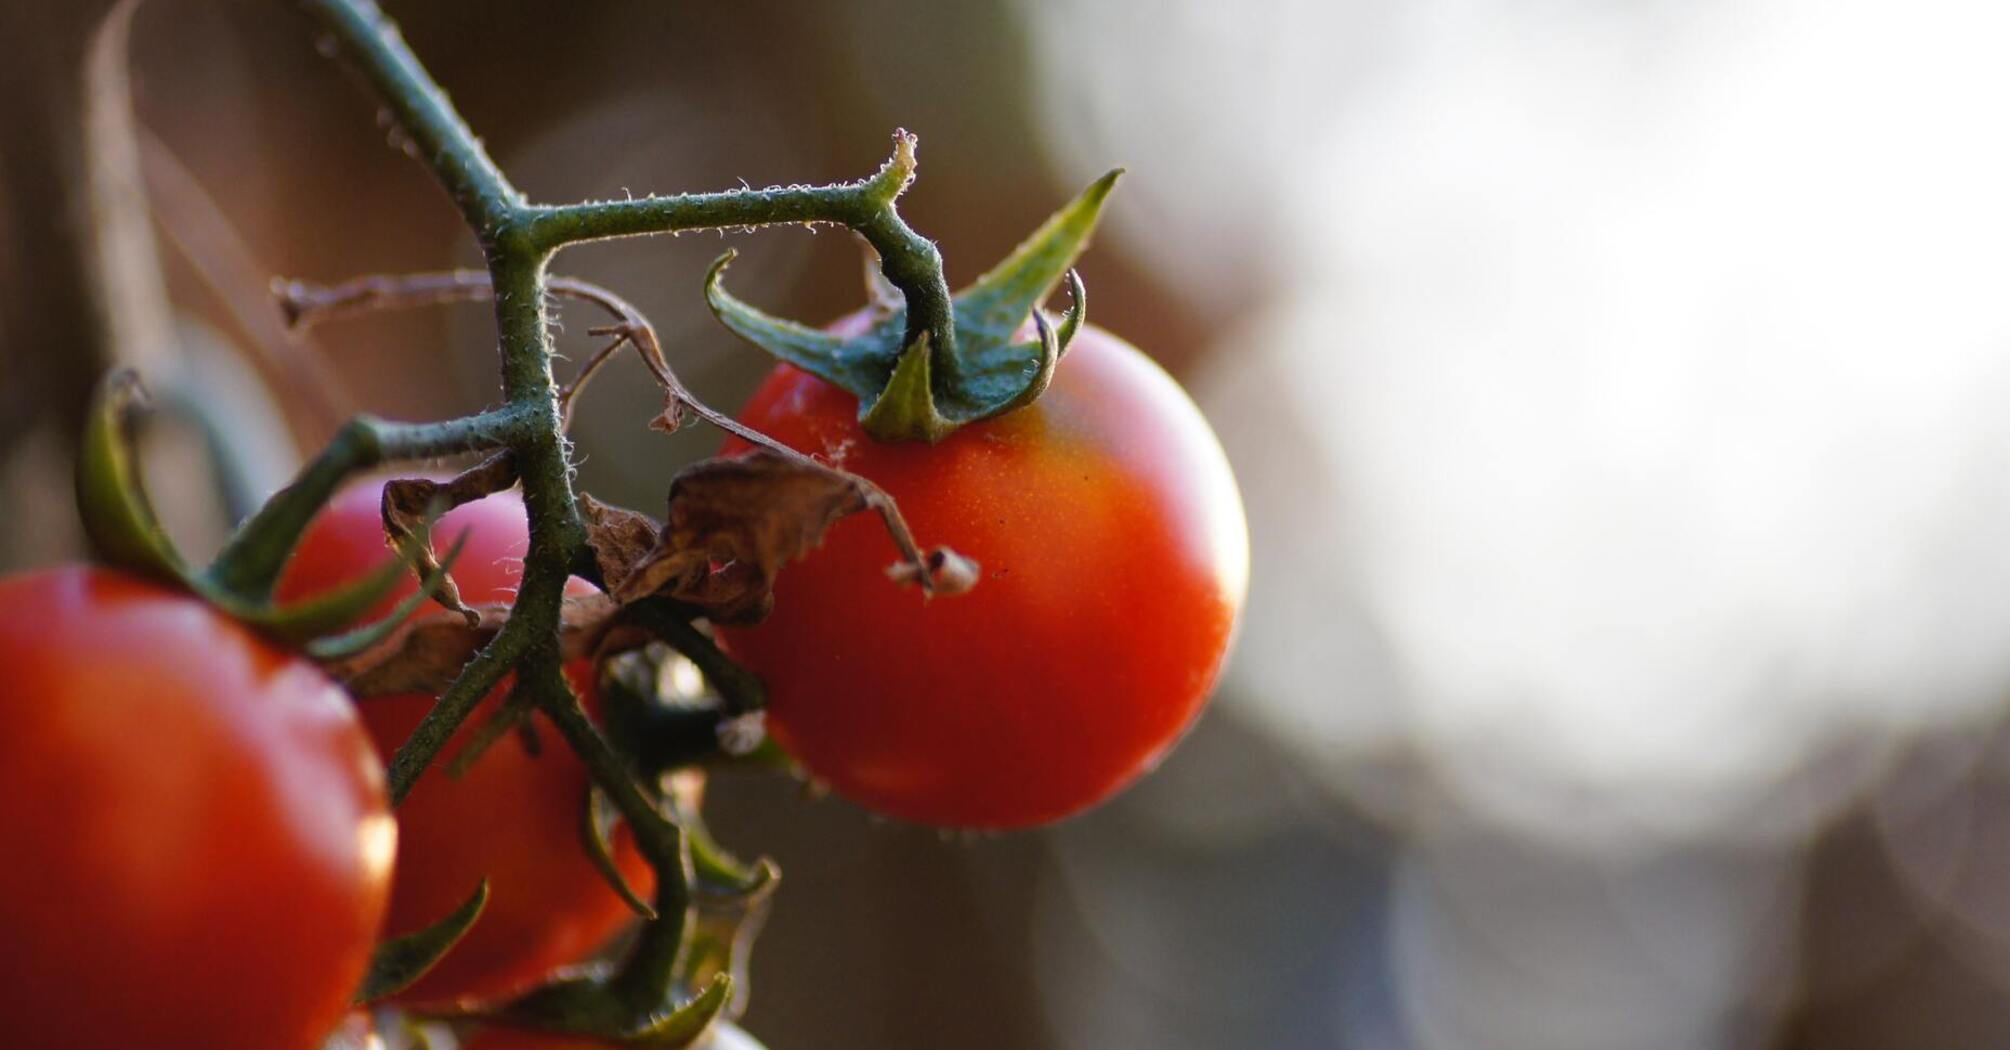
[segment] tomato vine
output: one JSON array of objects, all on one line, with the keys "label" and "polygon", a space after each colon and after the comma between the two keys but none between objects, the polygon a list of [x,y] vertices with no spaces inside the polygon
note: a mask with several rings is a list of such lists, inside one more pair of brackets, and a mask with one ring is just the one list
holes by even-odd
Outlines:
[{"label": "tomato vine", "polygon": [[[460,766],[537,713],[586,769],[582,846],[644,922],[618,963],[562,972],[511,1002],[468,1008],[474,1018],[634,1045],[685,1046],[743,1003],[745,950],[779,875],[771,862],[742,863],[711,842],[698,811],[698,786],[662,771],[714,758],[773,761],[774,748],[759,750],[768,687],[693,622],[744,626],[769,612],[779,567],[816,545],[840,517],[875,512],[900,560],[866,567],[880,586],[948,596],[977,585],[981,566],[947,548],[923,549],[886,490],[799,434],[786,443],[701,402],[679,381],[646,317],[610,289],[551,273],[555,256],[579,242],[703,229],[744,230],[779,224],[830,224],[855,231],[874,253],[874,308],[840,333],[767,316],[723,290],[729,251],[707,273],[703,294],[723,325],[787,363],[784,374],[856,399],[860,440],[937,442],[1035,404],[1085,322],[1086,292],[1072,269],[1120,172],[1101,177],[978,281],[952,298],[937,247],[904,222],[896,204],[916,175],[916,137],[897,130],[887,161],[859,181],[558,204],[531,203],[494,161],[373,0],[303,0],[327,55],[345,57],[383,104],[397,135],[444,189],[482,249],[483,270],[362,277],[327,287],[291,282],[275,287],[288,323],[301,327],[364,310],[486,300],[494,310],[502,402],[459,418],[417,423],[354,415],[289,484],[245,519],[207,567],[185,565],[148,507],[129,432],[141,390],[129,371],[103,383],[79,464],[78,501],[95,549],[109,563],[182,586],[269,639],[304,649],[361,698],[374,691],[435,698],[386,763],[390,803],[403,802],[455,738]],[[1133,580],[1157,580],[1162,607],[1170,577],[1138,562],[1179,562],[1189,546],[1224,555],[1186,574],[1203,633],[1136,635],[1126,649],[1143,667],[1161,641],[1195,650],[1168,678],[1128,674],[1131,708],[1155,708],[1126,742],[1087,756],[1066,798],[959,806],[879,805],[915,819],[1004,827],[1060,818],[1113,792],[1161,756],[1203,703],[1241,603],[1242,519],[1195,514],[1180,485],[1158,485],[1132,516],[1142,530],[1154,515],[1191,516],[1199,525],[1126,563]],[[695,415],[729,433],[731,455],[705,461],[676,476],[663,523],[576,491],[568,429],[580,388],[624,346],[635,350],[665,394],[662,430]],[[401,559],[327,595],[293,593],[279,582],[309,526],[357,474],[455,454],[480,460],[453,478],[396,478],[381,485],[381,520]],[[449,576],[458,544],[441,559],[428,536],[441,513],[511,488],[520,489],[528,536],[512,600],[468,605]],[[656,641],[694,662],[717,695],[705,711],[633,704],[591,719],[565,667],[646,646]],[[1113,443],[1155,446],[1233,501],[1233,482],[1198,414],[1171,383],[1126,379],[1165,387],[1133,412],[1147,425]],[[364,999],[392,996],[416,981],[476,923],[491,898],[485,882],[451,916],[380,946]],[[611,319],[590,331],[609,340],[560,383],[551,333],[554,296],[590,302]],[[616,816],[656,876],[645,900],[623,882],[608,845]],[[1059,723],[1072,707],[1096,707],[1103,681],[1042,688]],[[354,628],[408,570],[424,581],[392,614]],[[1044,756],[1022,747],[1031,764],[971,773],[994,780],[1037,774]],[[1072,306],[1056,325],[1040,309],[1065,278]],[[460,616],[407,620],[428,599]],[[889,740],[903,735],[857,717],[858,731]],[[980,426],[963,437],[998,445],[1000,432]],[[1083,463],[1103,456],[1092,440],[1074,451]],[[567,594],[575,576],[598,586],[594,594]],[[1158,484],[1158,467],[1117,464]],[[617,684],[602,696],[646,694]],[[1070,621],[1065,601],[1048,619]]]}]

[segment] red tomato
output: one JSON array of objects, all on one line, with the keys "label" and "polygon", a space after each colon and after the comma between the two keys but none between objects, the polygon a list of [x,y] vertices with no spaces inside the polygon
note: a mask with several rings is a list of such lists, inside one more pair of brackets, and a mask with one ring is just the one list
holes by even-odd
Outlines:
[{"label": "red tomato", "polygon": [[343,692],[311,664],[277,649],[196,599],[101,568],[67,567],[0,580],[0,842],[0,1012],[9,1046],[46,1048],[183,1047],[308,1050],[339,1024],[363,976],[385,911],[396,839],[379,764]]},{"label": "red tomato", "polygon": [[[492,882],[489,905],[464,939],[427,975],[397,998],[411,1004],[508,997],[536,983],[559,967],[578,961],[606,942],[633,915],[587,858],[578,831],[590,774],[541,715],[534,718],[542,748],[534,755],[517,733],[501,738],[457,780],[445,768],[507,694],[507,682],[486,698],[397,810],[402,840],[387,926],[389,936],[411,932],[447,916],[485,876]],[[276,590],[282,599],[304,597],[366,575],[388,557],[379,511],[380,483],[344,489],[310,526]],[[520,578],[528,531],[522,499],[513,490],[466,505],[446,514],[434,531],[443,550],[465,530],[469,539],[452,572],[466,602],[478,603],[511,601]],[[369,734],[386,761],[423,718],[435,698],[422,693],[364,698],[357,703]],[[651,870],[622,832],[615,855],[631,886],[646,895],[654,884]],[[593,667],[584,661],[566,670],[591,712],[598,704]],[[385,607],[417,588],[410,582]]]},{"label": "red tomato", "polygon": [[962,429],[937,445],[876,443],[860,429],[854,396],[787,365],[776,367],[741,415],[742,421],[796,448],[875,481],[894,496],[921,543],[948,545],[981,564],[981,582],[967,595],[932,599],[885,576],[897,554],[873,515],[857,515],[833,527],[823,548],[779,574],[773,615],[756,627],[720,629],[722,644],[765,681],[770,691],[769,727],[780,744],[837,793],[883,814],[936,825],[1002,829],[1053,821],[1104,800],[1158,762],[1195,718],[1212,688],[1239,615],[1247,572],[1247,530],[1234,480],[1213,433],[1177,384],[1139,351],[1104,331],[1083,328],[1043,397],[1030,407]]}]

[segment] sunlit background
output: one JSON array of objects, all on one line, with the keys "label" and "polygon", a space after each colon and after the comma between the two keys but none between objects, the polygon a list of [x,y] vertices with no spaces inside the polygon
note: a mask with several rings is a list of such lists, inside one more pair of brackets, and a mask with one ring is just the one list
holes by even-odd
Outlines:
[{"label": "sunlit background", "polygon": [[[902,208],[965,282],[1104,169],[1130,169],[1084,267],[1092,316],[1172,367],[1212,418],[1241,478],[1254,536],[1251,605],[1215,706],[1160,772],[1104,809],[1047,832],[968,840],[876,821],[782,781],[732,779],[714,787],[715,830],[744,852],[772,852],[787,879],[755,960],[749,1028],[776,1050],[839,1048],[1553,1050],[2002,1047],[2010,1034],[2010,631],[2010,283],[2009,8],[1979,0],[1269,0],[996,0],[822,4],[386,3],[518,184],[544,200],[860,177],[879,163],[895,126],[921,135],[921,178]],[[387,147],[370,103],[283,4],[149,0],[139,16],[135,83],[169,284],[192,366],[254,382],[269,274],[317,279],[477,263],[473,243],[420,169]],[[63,467],[79,381],[96,366],[14,297],[0,315],[8,423],[0,432],[0,566],[42,564],[76,552]],[[338,374],[352,402],[406,418],[470,409],[496,397],[490,315],[477,306],[328,327],[303,348]],[[653,316],[687,382],[718,405],[736,405],[764,367],[704,312],[699,281],[722,238],[709,234],[575,249],[559,267],[629,294]],[[713,436],[646,432],[652,387],[624,360],[581,407],[582,485],[645,509]],[[856,247],[845,234],[791,229],[736,238],[738,292],[772,310],[828,319],[860,304]],[[275,481],[326,426],[282,390],[277,413],[237,408],[249,470]],[[24,194],[1,173],[0,275],[29,272]],[[218,525],[184,520],[192,546]]]}]

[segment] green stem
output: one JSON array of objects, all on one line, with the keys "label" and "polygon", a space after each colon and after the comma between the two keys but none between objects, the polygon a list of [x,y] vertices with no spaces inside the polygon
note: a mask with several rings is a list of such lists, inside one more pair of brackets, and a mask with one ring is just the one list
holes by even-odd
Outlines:
[{"label": "green stem", "polygon": [[688,230],[748,227],[767,224],[820,222],[853,225],[866,223],[878,205],[863,192],[861,183],[832,186],[754,189],[532,207],[528,233],[533,243],[552,249],[583,242]]},{"label": "green stem", "polygon": [[491,252],[490,261],[502,358],[502,378],[506,396],[534,416],[534,424],[512,447],[527,510],[529,541],[523,577],[511,617],[526,616],[533,620],[533,629],[556,639],[563,593],[570,567],[585,547],[585,528],[579,517],[553,371],[546,289],[546,255],[519,257],[499,247]]},{"label": "green stem", "polygon": [[402,802],[482,699],[508,673],[527,647],[531,632],[519,627],[515,617],[506,622],[500,632],[469,662],[428,711],[423,719],[394,754],[388,769],[390,796],[393,806]]},{"label": "green stem", "polygon": [[504,394],[510,407],[526,424],[506,441],[520,474],[530,533],[524,573],[508,625],[468,667],[393,760],[394,797],[401,799],[486,693],[526,651],[555,646],[567,569],[584,545],[584,530],[576,511],[566,444],[561,432],[547,323],[545,271],[549,253],[522,237],[527,207],[373,0],[307,0],[308,11],[319,19],[384,102],[486,247],[495,303]]},{"label": "green stem", "polygon": [[[955,367],[954,313],[939,251],[901,219],[894,204],[915,172],[914,137],[898,133],[893,156],[871,179],[835,186],[741,191],[552,206],[528,205],[491,159],[373,0],[305,0],[305,5],[382,99],[419,159],[434,172],[484,246],[497,323],[504,409],[421,428],[363,419],[349,425],[296,482],[249,523],[238,551],[221,560],[230,589],[263,594],[275,577],[293,538],[350,472],[386,459],[505,448],[520,478],[530,531],[524,571],[509,620],[445,691],[392,759],[389,771],[393,801],[403,800],[487,694],[513,670],[632,827],[642,852],[658,873],[657,920],[648,924],[611,990],[639,1010],[659,1008],[680,951],[693,876],[687,837],[585,714],[561,671],[560,612],[569,570],[590,563],[572,482],[547,317],[548,262],[557,249],[582,241],[696,229],[829,221],[855,229],[879,250],[887,277],[906,295],[909,345],[927,333],[945,372]],[[723,657],[682,621],[659,626],[707,669],[738,711],[759,707],[759,684],[727,672]]]},{"label": "green stem", "polygon": [[709,637],[692,624],[693,612],[662,599],[650,598],[630,604],[623,612],[627,618],[692,661],[719,696],[724,717],[735,717],[766,708],[766,691],[760,680],[721,651]]},{"label": "green stem", "polygon": [[257,603],[267,598],[301,532],[338,487],[355,473],[389,462],[416,460],[505,447],[531,432],[535,420],[519,406],[511,405],[465,417],[432,423],[400,423],[369,416],[354,417],[292,483],[271,498],[239,528],[205,574],[210,584],[242,601]]},{"label": "green stem", "polygon": [[487,242],[520,211],[523,199],[491,159],[439,87],[409,49],[396,26],[372,0],[305,0],[305,9],[324,24],[333,39],[368,82],[416,148],[416,156],[433,171],[472,228]]},{"label": "green stem", "polygon": [[681,950],[694,877],[687,835],[679,825],[664,817],[661,800],[642,786],[631,769],[591,722],[554,661],[541,663],[536,673],[541,707],[630,826],[640,851],[659,875],[653,905],[659,918],[644,925],[628,958],[611,983],[610,990],[633,1009],[646,1009],[661,1002],[663,990],[670,987]]},{"label": "green stem", "polygon": [[847,226],[862,235],[879,253],[886,277],[904,294],[909,308],[907,342],[911,345],[924,331],[933,333],[934,361],[951,370],[956,359],[952,299],[937,246],[907,225],[896,209],[896,199],[911,181],[915,168],[914,137],[897,132],[895,153],[874,176],[854,183],[813,187],[793,186],[530,207],[526,211],[525,240],[546,252],[589,241],[690,230],[757,227],[762,225],[823,222]]}]

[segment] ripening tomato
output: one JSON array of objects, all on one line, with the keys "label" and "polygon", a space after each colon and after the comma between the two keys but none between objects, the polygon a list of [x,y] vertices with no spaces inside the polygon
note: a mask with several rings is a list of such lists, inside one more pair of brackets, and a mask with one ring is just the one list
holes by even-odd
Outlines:
[{"label": "ripening tomato", "polygon": [[[540,714],[533,719],[542,745],[534,750],[516,733],[498,740],[458,779],[445,768],[507,694],[507,682],[486,698],[397,810],[402,844],[394,879],[387,934],[402,935],[438,921],[458,906],[484,877],[490,880],[491,900],[471,930],[433,970],[396,998],[411,1004],[502,998],[523,990],[561,967],[578,961],[606,942],[633,915],[590,861],[579,838],[589,773]],[[283,600],[312,595],[366,575],[389,558],[380,517],[381,484],[351,486],[338,495],[307,530],[276,591]],[[465,601],[475,604],[512,601],[520,577],[528,530],[521,497],[512,490],[471,503],[446,514],[434,530],[443,550],[465,531],[468,541],[452,572]],[[356,702],[369,734],[386,760],[420,722],[435,700],[428,694],[367,697]],[[616,859],[632,888],[647,894],[654,876],[623,830],[616,840]],[[598,704],[594,668],[583,661],[565,670],[591,712]],[[410,580],[378,613],[417,588]]]},{"label": "ripening tomato", "polygon": [[966,595],[931,599],[885,574],[897,553],[872,515],[855,515],[832,528],[823,547],[779,574],[771,617],[756,626],[721,628],[720,640],[770,688],[769,728],[781,745],[835,792],[877,812],[928,824],[982,828],[1029,826],[1067,816],[1108,797],[1156,763],[1194,720],[1212,687],[1237,622],[1247,575],[1247,531],[1234,479],[1210,427],[1176,383],[1143,354],[1106,332],[1085,326],[1059,365],[1048,392],[1032,406],[962,429],[936,445],[878,443],[862,432],[854,396],[790,366],[777,366],[743,412],[742,421],[798,449],[867,477],[893,495],[921,543],[948,545],[981,565],[980,583]]},{"label": "ripening tomato", "polygon": [[77,566],[0,579],[0,920],[0,1020],[6,1045],[50,1049],[123,1047],[308,1050],[337,1026],[364,974],[385,912],[397,831],[388,809],[381,768],[345,694],[316,667],[269,644],[191,596],[102,569]]}]

